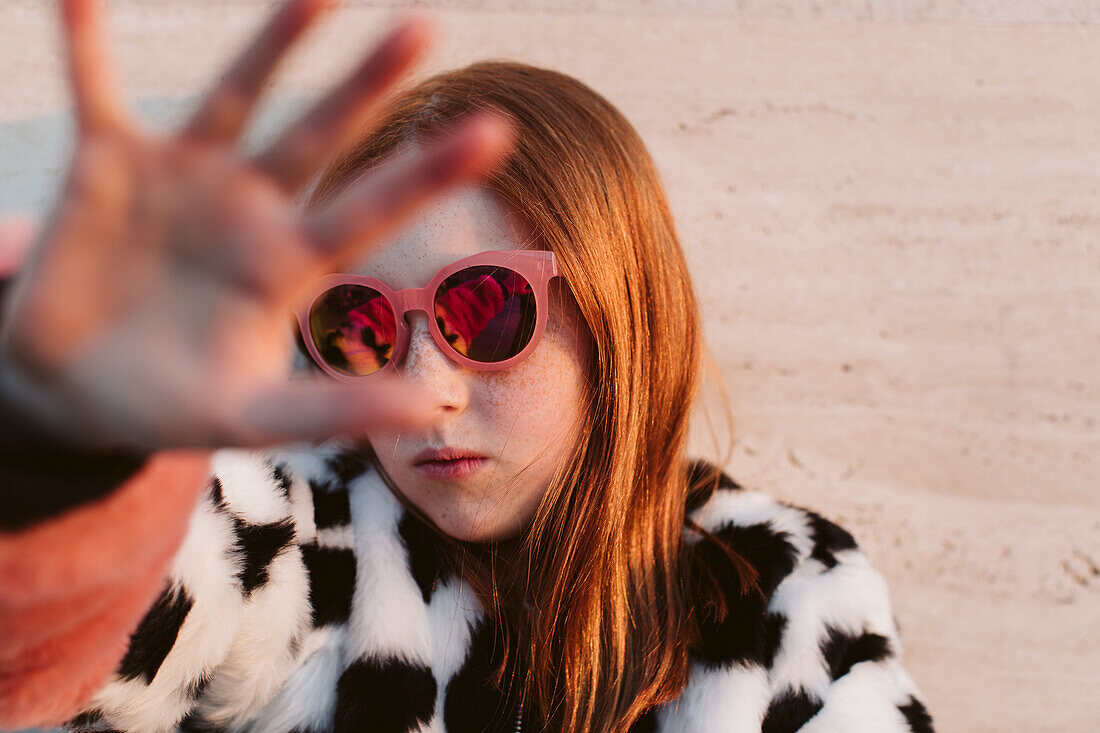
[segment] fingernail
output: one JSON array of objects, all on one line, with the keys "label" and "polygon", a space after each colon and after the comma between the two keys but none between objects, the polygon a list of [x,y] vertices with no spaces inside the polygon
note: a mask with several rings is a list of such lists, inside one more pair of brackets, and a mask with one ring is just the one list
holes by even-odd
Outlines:
[{"label": "fingernail", "polygon": [[417,54],[430,48],[435,38],[435,24],[429,16],[421,14],[412,14],[404,18],[391,33],[385,45],[393,52],[403,56],[413,53]]}]

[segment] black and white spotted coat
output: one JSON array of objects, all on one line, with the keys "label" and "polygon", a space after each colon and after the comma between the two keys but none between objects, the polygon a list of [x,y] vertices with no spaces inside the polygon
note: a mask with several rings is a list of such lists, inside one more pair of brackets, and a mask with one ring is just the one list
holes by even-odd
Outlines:
[{"label": "black and white spotted coat", "polygon": [[[402,507],[355,450],[332,440],[324,445],[266,451],[222,450],[213,456],[210,490],[197,507],[162,594],[138,627],[116,674],[96,694],[86,710],[67,724],[73,731],[247,731],[251,733],[409,731],[461,733],[516,730],[516,707],[484,680],[495,661],[496,637],[469,588],[426,548],[424,525]],[[646,714],[632,731],[688,732],[927,733],[933,726],[913,682],[900,663],[901,647],[885,584],[847,532],[814,513],[787,505],[726,480],[703,504],[690,510],[694,519],[752,562],[760,570],[765,599],[740,596],[731,573],[726,572],[731,614],[723,624],[704,624],[704,650],[693,658],[690,680],[678,699]],[[710,545],[714,567],[722,570],[722,553]]]}]

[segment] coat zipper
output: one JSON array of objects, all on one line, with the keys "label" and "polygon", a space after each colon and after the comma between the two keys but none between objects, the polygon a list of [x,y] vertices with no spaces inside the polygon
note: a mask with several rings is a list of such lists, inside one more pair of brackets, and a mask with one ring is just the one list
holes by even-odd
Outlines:
[{"label": "coat zipper", "polygon": [[517,711],[516,718],[516,722],[515,733],[521,733],[522,718],[523,706],[523,700],[521,703]]}]

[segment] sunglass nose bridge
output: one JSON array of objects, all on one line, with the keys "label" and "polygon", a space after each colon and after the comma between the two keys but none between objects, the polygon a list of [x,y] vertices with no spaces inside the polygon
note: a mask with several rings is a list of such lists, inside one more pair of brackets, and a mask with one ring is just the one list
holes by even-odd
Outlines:
[{"label": "sunglass nose bridge", "polygon": [[398,317],[404,318],[410,312],[419,311],[431,316],[434,311],[431,292],[426,288],[411,288],[394,292],[394,304]]}]

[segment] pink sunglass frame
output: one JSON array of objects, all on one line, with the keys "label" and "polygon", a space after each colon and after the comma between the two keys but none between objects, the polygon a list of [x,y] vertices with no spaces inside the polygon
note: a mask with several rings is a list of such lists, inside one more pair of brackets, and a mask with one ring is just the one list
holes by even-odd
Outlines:
[{"label": "pink sunglass frame", "polygon": [[[342,382],[357,382],[393,372],[405,357],[409,343],[409,329],[404,316],[412,310],[426,313],[431,335],[441,351],[458,364],[480,371],[494,371],[511,367],[529,356],[541,339],[546,325],[548,306],[548,285],[550,280],[561,275],[552,252],[537,250],[497,250],[484,252],[455,261],[438,270],[425,287],[395,290],[382,280],[371,277],[340,273],[325,275],[317,280],[304,305],[296,311],[300,335],[313,361],[328,375]],[[439,329],[435,318],[434,297],[437,290],[447,278],[464,269],[477,266],[500,266],[513,270],[527,280],[533,291],[536,303],[536,324],[529,343],[516,355],[500,362],[479,362],[462,355],[448,343]],[[319,353],[310,332],[309,315],[314,305],[329,289],[348,284],[366,286],[379,292],[386,298],[395,315],[396,335],[393,355],[380,370],[367,375],[348,375],[329,365]]]}]

